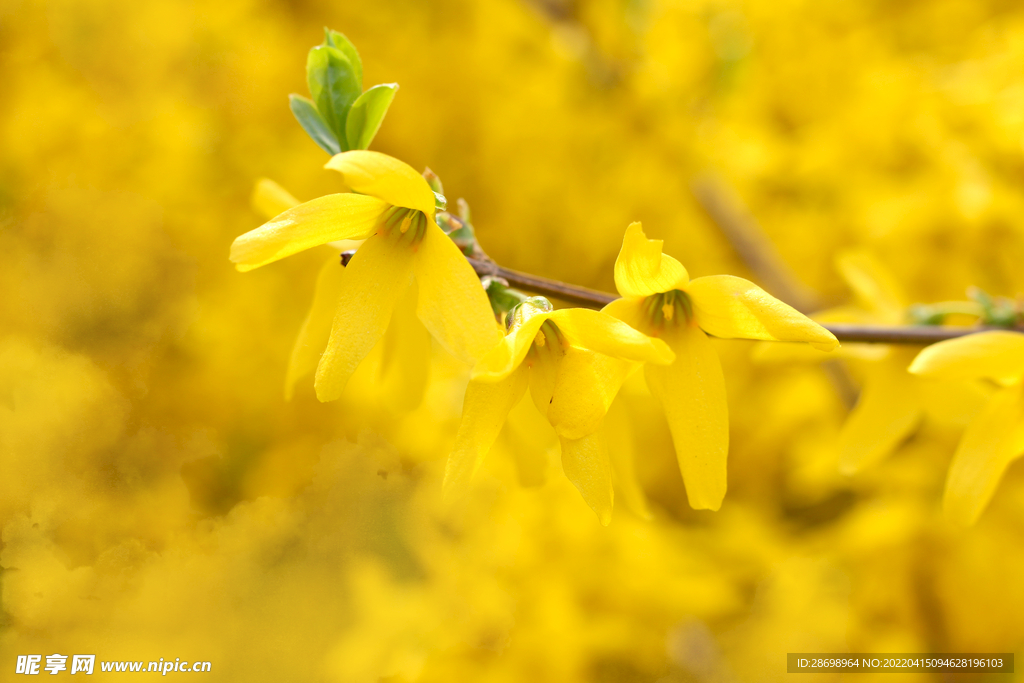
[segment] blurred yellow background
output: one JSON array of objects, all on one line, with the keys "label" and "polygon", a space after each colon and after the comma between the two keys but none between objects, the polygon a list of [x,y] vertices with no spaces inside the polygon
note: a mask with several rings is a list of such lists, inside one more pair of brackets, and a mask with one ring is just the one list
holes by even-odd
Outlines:
[{"label": "blurred yellow background", "polygon": [[[1024,9],[1008,1],[444,0],[349,3],[230,0],[216,3],[5,0],[0,7],[0,584],[0,671],[11,674],[17,654],[92,653],[100,660],[211,660],[210,681],[781,681],[787,652],[1024,652],[1024,465],[1014,464],[978,526],[959,531],[942,520],[939,507],[945,471],[971,406],[929,420],[883,464],[851,479],[837,472],[836,436],[848,409],[820,366],[751,363],[749,342],[717,342],[728,382],[731,422],[729,492],[720,513],[690,511],[663,419],[640,386],[624,409],[652,521],[620,504],[604,529],[557,469],[557,447],[524,412],[509,423],[471,500],[456,508],[440,504],[440,481],[458,421],[468,370],[435,349],[427,400],[409,413],[382,401],[369,366],[337,403],[319,404],[308,381],[289,403],[282,396],[285,365],[322,260],[309,252],[243,276],[226,260],[231,240],[262,222],[248,204],[255,179],[270,176],[303,200],[337,190],[337,180],[287,109],[287,93],[305,93],[304,60],[326,25],[344,32],[361,50],[367,83],[398,82],[402,86],[372,147],[440,174],[449,200],[467,198],[482,246],[502,265],[612,292],[613,261],[627,223],[636,219],[696,276],[726,272],[754,278],[692,194],[692,181],[713,174],[742,198],[791,269],[824,306],[851,298],[833,264],[838,251],[855,246],[875,253],[917,303],[960,298],[970,284],[1007,297],[1024,293]],[[521,459],[540,458],[542,478],[525,477]],[[900,680],[954,680],[906,673]]]}]

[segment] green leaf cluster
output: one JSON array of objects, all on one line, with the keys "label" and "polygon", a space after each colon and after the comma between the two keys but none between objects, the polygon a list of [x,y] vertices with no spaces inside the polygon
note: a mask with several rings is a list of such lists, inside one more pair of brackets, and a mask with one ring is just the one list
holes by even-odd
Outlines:
[{"label": "green leaf cluster", "polygon": [[291,111],[307,133],[320,147],[330,154],[356,149],[367,149],[379,129],[398,88],[395,83],[375,85],[364,92],[362,88],[362,62],[354,45],[342,33],[325,28],[324,43],[311,49],[307,59],[307,80],[311,99],[295,94],[289,96]]}]

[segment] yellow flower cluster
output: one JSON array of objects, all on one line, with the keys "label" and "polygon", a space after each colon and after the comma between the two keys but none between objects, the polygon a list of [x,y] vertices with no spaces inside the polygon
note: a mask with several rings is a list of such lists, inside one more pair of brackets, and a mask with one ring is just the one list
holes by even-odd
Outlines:
[{"label": "yellow flower cluster", "polygon": [[[415,314],[444,348],[462,360],[476,364],[467,390],[463,417],[444,480],[448,491],[467,484],[498,436],[506,418],[529,387],[533,403],[560,436],[562,469],[605,525],[610,524],[614,494],[610,459],[599,429],[624,380],[641,363],[651,389],[665,409],[692,507],[718,510],[725,494],[728,427],[724,379],[704,330],[719,337],[803,341],[829,352],[839,344],[831,333],[746,280],[730,276],[704,277],[691,282],[683,265],[662,252],[662,241],[648,240],[637,222],[628,228],[615,267],[615,283],[622,297],[601,312],[578,309],[553,311],[546,300],[524,302],[513,311],[503,340],[479,280],[456,246],[435,223],[435,195],[425,179],[404,163],[378,152],[354,151],[335,154],[324,167],[340,172],[350,192],[329,195],[289,207],[262,226],[233,241],[230,258],[244,272],[309,248],[341,240],[364,240],[343,271],[326,266],[310,314],[297,341],[293,359],[322,344],[309,330],[324,329],[332,299],[336,302],[327,345],[317,364],[316,391],[321,402],[338,399],[352,374],[385,333],[400,301],[415,278]],[[264,181],[256,187],[256,204],[266,207],[291,205],[290,196]]]}]

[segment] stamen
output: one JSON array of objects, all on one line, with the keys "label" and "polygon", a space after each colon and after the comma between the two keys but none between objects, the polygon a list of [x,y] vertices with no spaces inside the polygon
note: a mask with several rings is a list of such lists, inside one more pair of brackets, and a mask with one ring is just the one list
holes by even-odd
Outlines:
[{"label": "stamen", "polygon": [[693,317],[692,304],[689,297],[685,292],[678,290],[672,290],[668,292],[659,293],[646,297],[643,304],[647,322],[653,330],[659,330],[668,325],[675,325],[688,321]]},{"label": "stamen", "polygon": [[406,214],[407,210],[401,207],[392,207],[388,212],[385,221],[385,225],[389,230],[394,228],[403,218]]}]

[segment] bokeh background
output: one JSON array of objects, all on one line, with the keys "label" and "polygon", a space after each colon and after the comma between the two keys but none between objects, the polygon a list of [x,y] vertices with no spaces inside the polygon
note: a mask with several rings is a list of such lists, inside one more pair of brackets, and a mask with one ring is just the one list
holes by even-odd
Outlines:
[{"label": "bokeh background", "polygon": [[[755,217],[782,260],[820,306],[842,304],[852,296],[835,269],[835,255],[850,247],[871,251],[917,303],[959,298],[970,284],[1007,297],[1024,291],[1024,7],[1009,0],[854,1],[850,0],[440,0],[429,2],[5,0],[0,4],[0,668],[6,681],[18,654],[93,653],[100,660],[209,660],[211,681],[775,681],[785,677],[785,652],[1024,652],[1024,466],[1014,464],[978,525],[962,530],[943,521],[939,505],[946,468],[973,403],[931,418],[886,461],[855,478],[838,474],[836,440],[849,400],[817,363],[752,363],[752,342],[717,342],[728,381],[731,421],[729,492],[720,513],[690,511],[663,419],[641,387],[629,387],[618,429],[624,451],[633,451],[646,500],[620,496],[612,524],[604,529],[557,468],[557,443],[527,401],[513,414],[469,502],[442,506],[440,484],[468,372],[435,348],[426,400],[412,411],[377,386],[373,358],[340,402],[319,405],[307,381],[289,403],[281,395],[288,353],[310,299],[321,256],[308,252],[243,276],[226,260],[230,242],[263,220],[249,206],[254,181],[270,176],[305,201],[338,188],[319,151],[290,116],[286,95],[304,92],[305,54],[328,26],[345,32],[362,52],[367,82],[402,85],[373,147],[440,174],[449,199],[466,198],[483,247],[503,265],[607,290],[624,227],[637,219],[697,276],[724,272],[756,278],[693,192],[709,176]],[[960,680],[907,674],[899,680]]]}]

